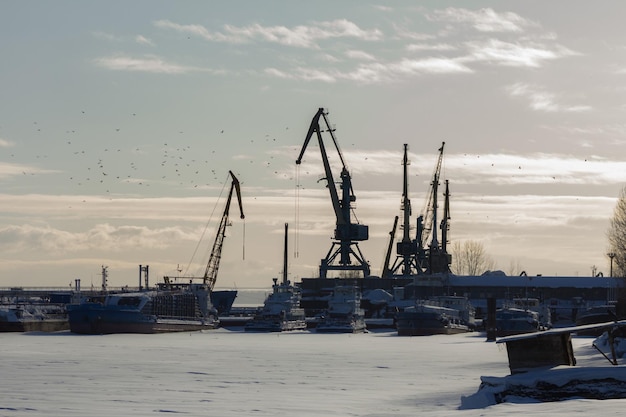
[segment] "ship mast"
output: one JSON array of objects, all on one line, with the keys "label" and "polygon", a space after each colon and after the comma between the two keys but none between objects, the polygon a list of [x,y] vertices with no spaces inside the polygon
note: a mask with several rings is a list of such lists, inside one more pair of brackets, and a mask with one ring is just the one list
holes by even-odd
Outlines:
[{"label": "ship mast", "polygon": [[284,245],[283,266],[283,285],[288,285],[288,230],[288,223],[285,223]]}]

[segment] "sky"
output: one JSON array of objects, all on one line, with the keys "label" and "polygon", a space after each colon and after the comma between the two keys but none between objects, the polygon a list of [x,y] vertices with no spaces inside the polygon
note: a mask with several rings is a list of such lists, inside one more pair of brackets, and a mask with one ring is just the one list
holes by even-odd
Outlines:
[{"label": "sky", "polygon": [[[223,288],[267,288],[282,269],[284,223],[289,223],[289,275],[292,280],[317,276],[320,261],[330,249],[335,222],[318,146],[311,142],[298,170],[295,163],[317,108],[326,108],[351,177],[355,196],[354,213],[360,223],[369,226],[369,239],[359,245],[375,276],[380,274],[395,215],[400,215],[403,144],[409,145],[409,193],[415,218],[424,208],[440,146],[446,142],[440,180],[449,180],[451,197],[450,242],[479,241],[497,268],[509,273],[588,276],[598,272],[609,273],[607,232],[615,204],[626,178],[626,88],[626,51],[623,1],[606,1],[601,8],[584,1],[431,1],[261,2],[148,1],[100,2],[58,1],[6,1],[0,9],[0,286],[67,286],[80,278],[83,285],[100,285],[101,266],[108,266],[110,285],[136,285],[139,265],[149,265],[152,283],[170,274],[202,275],[224,206],[232,171],[241,183],[244,220],[233,202],[216,285]],[[339,158],[331,142],[325,142],[336,180],[340,176]]]}]

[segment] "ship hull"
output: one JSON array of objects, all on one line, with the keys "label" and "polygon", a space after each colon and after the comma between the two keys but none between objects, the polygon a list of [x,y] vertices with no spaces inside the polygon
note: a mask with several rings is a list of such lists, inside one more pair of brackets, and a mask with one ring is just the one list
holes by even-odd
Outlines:
[{"label": "ship hull", "polygon": [[86,304],[74,306],[68,306],[69,326],[71,332],[81,334],[101,334],[134,333],[150,334],[159,333],[194,331],[215,329],[220,323],[216,320],[203,320],[195,318],[168,318],[146,315],[136,310],[113,309],[97,304]]},{"label": "ship hull", "polygon": [[326,323],[322,321],[317,325],[315,329],[316,333],[362,333],[366,332],[366,324],[364,320],[363,321],[349,322],[342,322]]},{"label": "ship hull", "polygon": [[279,321],[253,320],[247,323],[243,329],[247,332],[281,332],[290,331],[305,330],[307,327],[306,321],[304,319],[300,320],[287,320]]},{"label": "ship hull", "polygon": [[211,303],[217,310],[220,315],[224,314],[225,315],[229,314],[236,298],[238,293],[238,290],[216,290],[212,291],[210,295]]},{"label": "ship hull", "polygon": [[45,320],[22,321],[12,322],[0,322],[0,332],[53,332],[67,330],[69,329],[69,324],[67,319],[49,320],[43,319]]},{"label": "ship hull", "polygon": [[440,334],[450,334],[465,333],[471,330],[468,326],[461,324],[447,323],[439,314],[416,312],[403,312],[398,314],[397,321],[397,331],[399,336],[424,336]]}]

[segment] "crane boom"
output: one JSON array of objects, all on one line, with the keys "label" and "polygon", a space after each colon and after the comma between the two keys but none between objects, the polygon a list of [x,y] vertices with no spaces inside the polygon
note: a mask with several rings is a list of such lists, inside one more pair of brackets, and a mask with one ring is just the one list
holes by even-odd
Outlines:
[{"label": "crane boom", "polygon": [[207,284],[212,291],[216,282],[222,250],[224,240],[226,231],[226,227],[230,225],[228,220],[230,205],[233,193],[234,190],[237,196],[240,212],[240,218],[244,220],[245,216],[243,210],[240,187],[240,183],[233,173],[229,170],[229,174],[232,178],[230,190],[226,202],[225,207],[212,249],[203,278],[203,283]]},{"label": "crane boom", "polygon": [[[368,227],[351,221],[351,203],[356,201],[352,187],[351,178],[332,128],[327,117],[327,113],[323,108],[319,108],[311,122],[302,148],[296,162],[297,166],[301,164],[303,156],[314,134],[317,138],[325,173],[325,178],[330,195],[331,201],[336,219],[336,225],[333,245],[325,258],[320,263],[320,277],[325,278],[329,269],[340,270],[362,270],[365,277],[369,275],[369,266],[358,249],[357,241],[368,240]],[[338,192],[321,132],[329,132],[342,165],[341,174],[341,198]],[[320,128],[320,119],[324,119],[325,129]],[[333,265],[333,261],[340,255],[338,265]],[[357,259],[357,265],[352,265],[352,258]],[[352,247],[356,246],[356,252]],[[334,251],[335,246],[339,247]]]},{"label": "crane boom", "polygon": [[[437,211],[438,205],[437,200],[437,196],[441,169],[445,142],[442,142],[442,145],[439,149],[439,154],[436,166],[435,167],[431,184],[431,190],[424,211],[425,216],[423,225],[425,233],[422,237],[423,241],[422,242],[423,247],[436,247],[439,245],[437,235],[436,227],[432,226],[437,224]],[[430,243],[426,242],[430,237]]]}]

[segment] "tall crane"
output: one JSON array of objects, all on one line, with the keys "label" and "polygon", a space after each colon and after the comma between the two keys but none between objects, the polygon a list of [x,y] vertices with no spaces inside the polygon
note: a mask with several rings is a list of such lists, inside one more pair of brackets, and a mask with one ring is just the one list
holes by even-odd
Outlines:
[{"label": "tall crane", "polygon": [[[421,248],[427,248],[427,259],[424,265],[427,273],[434,273],[449,272],[450,257],[443,249],[439,242],[437,231],[438,189],[445,142],[442,142],[442,146],[439,149],[439,154],[430,188],[431,190],[424,210],[425,216],[422,224],[418,226],[418,236],[421,236],[419,244]],[[447,239],[447,217],[444,218],[446,233],[445,239]],[[449,213],[445,213],[445,217],[449,215]],[[445,205],[449,204],[447,199]],[[447,206],[444,208],[449,211]]]},{"label": "tall crane", "polygon": [[208,285],[210,290],[212,291],[215,285],[217,277],[224,239],[226,232],[226,227],[230,225],[229,220],[229,215],[230,205],[234,189],[236,191],[239,207],[241,220],[245,218],[243,211],[240,187],[240,183],[233,173],[229,170],[229,174],[232,178],[230,190],[227,199],[225,207],[212,249],[205,271],[203,278],[203,283]]},{"label": "tall crane", "polygon": [[[368,226],[352,222],[351,216],[352,202],[356,201],[352,187],[351,178],[336,138],[327,117],[327,113],[323,108],[319,108],[312,120],[301,151],[296,161],[297,166],[301,164],[302,158],[313,135],[317,137],[325,172],[325,178],[330,195],[331,201],[336,218],[336,226],[334,234],[334,240],[325,258],[320,261],[320,278],[326,278],[329,270],[352,271],[362,271],[364,277],[369,276],[370,272],[369,264],[364,258],[358,246],[358,241],[368,240]],[[340,175],[341,181],[340,187],[342,192],[340,198],[333,176],[326,149],[322,136],[322,132],[328,132],[338,153],[342,168]],[[325,125],[325,130],[320,125],[320,119]],[[353,265],[353,259],[357,262]]]},{"label": "tall crane", "polygon": [[391,267],[389,262],[398,219],[397,215],[390,236],[390,241],[383,268],[383,277],[404,276],[449,272],[449,266],[451,262],[451,258],[446,249],[449,213],[449,200],[448,183],[446,179],[446,187],[444,211],[444,218],[441,223],[440,227],[442,231],[442,241],[440,245],[436,229],[438,204],[437,200],[439,181],[445,143],[444,141],[439,149],[439,153],[423,214],[417,217],[417,226],[415,239],[410,238],[410,226],[411,206],[408,194],[408,159],[407,155],[408,145],[404,144],[404,156],[403,160],[404,176],[402,201],[403,221],[402,225],[403,231],[402,239],[396,245],[397,258]]},{"label": "tall crane", "polygon": [[[401,241],[397,242],[396,249],[397,256],[392,266],[385,269],[383,273],[384,276],[402,275],[407,276],[415,274],[420,274],[422,271],[418,239],[411,239],[410,234],[410,217],[412,213],[411,204],[408,194],[408,167],[409,163],[408,156],[408,145],[404,143],[403,170],[403,188],[401,209],[403,213],[403,220],[402,224],[403,234]],[[395,237],[395,231],[398,218],[396,217],[391,235],[391,239],[386,258],[386,266],[388,266],[391,253],[391,242]]]}]

